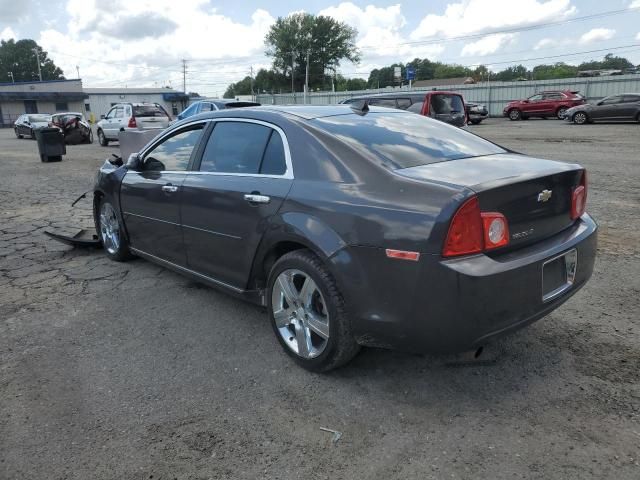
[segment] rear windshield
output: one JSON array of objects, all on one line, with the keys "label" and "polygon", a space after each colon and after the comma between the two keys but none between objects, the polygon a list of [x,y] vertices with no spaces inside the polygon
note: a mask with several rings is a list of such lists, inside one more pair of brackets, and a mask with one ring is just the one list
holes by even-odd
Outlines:
[{"label": "rear windshield", "polygon": [[49,121],[49,116],[45,115],[29,115],[28,120],[29,118],[29,122],[33,123],[38,122],[45,122]]},{"label": "rear windshield", "polygon": [[260,103],[252,102],[243,102],[239,101],[237,102],[227,102],[220,105],[221,104],[218,105],[222,108],[238,108],[243,107],[258,106],[262,105]]},{"label": "rear windshield", "polygon": [[319,118],[312,120],[316,125],[360,151],[365,150],[373,153],[380,158],[385,166],[393,170],[470,157],[504,153],[505,150],[492,143],[464,130],[445,123],[418,115],[405,113],[400,111],[394,112],[387,113],[369,112],[366,116],[343,115]]},{"label": "rear windshield", "polygon": [[435,94],[431,96],[431,107],[435,114],[444,114],[459,113],[464,110],[462,99],[459,95],[439,94]]},{"label": "rear windshield", "polygon": [[143,105],[141,106],[133,106],[133,116],[138,117],[166,117],[167,115],[162,109],[157,106],[153,105]]}]

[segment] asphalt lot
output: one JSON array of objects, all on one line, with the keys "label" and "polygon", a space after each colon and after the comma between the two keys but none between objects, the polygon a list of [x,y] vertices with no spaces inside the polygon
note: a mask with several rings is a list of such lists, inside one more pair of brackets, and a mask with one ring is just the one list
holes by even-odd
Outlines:
[{"label": "asphalt lot", "polygon": [[[470,130],[503,145],[534,156],[580,162],[589,169],[588,210],[600,224],[598,259],[592,281],[560,309],[527,329],[488,347],[484,363],[465,365],[451,363],[452,358],[410,355],[368,348],[347,367],[326,375],[311,374],[295,366],[281,350],[261,309],[248,305],[139,259],[125,264],[108,261],[99,251],[76,250],[45,238],[46,227],[91,226],[90,202],[82,201],[73,209],[70,201],[90,187],[97,167],[118,147],[70,146],[63,163],[40,163],[35,141],[15,139],[11,130],[0,130],[0,479],[124,479],[293,478],[548,479],[640,479],[640,124],[572,126],[556,120],[508,121],[494,118]],[[337,443],[321,427],[342,432]]]}]

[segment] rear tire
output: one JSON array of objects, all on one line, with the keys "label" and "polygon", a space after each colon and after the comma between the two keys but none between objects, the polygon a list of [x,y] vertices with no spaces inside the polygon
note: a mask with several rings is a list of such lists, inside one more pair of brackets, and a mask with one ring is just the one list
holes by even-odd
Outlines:
[{"label": "rear tire", "polygon": [[108,146],[109,142],[109,141],[105,136],[102,130],[100,129],[98,129],[97,134],[100,145],[105,147]]},{"label": "rear tire", "polygon": [[508,112],[509,119],[513,121],[517,121],[522,119],[522,114],[520,110],[514,108]]},{"label": "rear tire", "polygon": [[343,297],[333,276],[319,258],[308,250],[297,250],[281,256],[271,268],[267,285],[267,303],[268,313],[276,337],[287,354],[299,365],[308,370],[316,372],[325,372],[341,366],[352,360],[360,348],[354,338],[351,321],[347,314]]},{"label": "rear tire", "polygon": [[558,119],[563,120],[566,113],[567,109],[566,107],[561,107],[556,111],[556,115]]}]

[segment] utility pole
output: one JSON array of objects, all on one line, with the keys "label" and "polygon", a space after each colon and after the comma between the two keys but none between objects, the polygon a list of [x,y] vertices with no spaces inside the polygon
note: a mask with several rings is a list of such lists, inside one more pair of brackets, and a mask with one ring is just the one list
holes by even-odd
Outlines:
[{"label": "utility pole", "polygon": [[253,70],[253,66],[251,66],[250,69],[251,87],[251,91],[252,101],[254,101],[255,100],[254,95],[254,85]]},{"label": "utility pole", "polygon": [[186,81],[187,65],[187,61],[186,59],[182,59],[183,79],[183,92],[186,93]]},{"label": "utility pole", "polygon": [[306,105],[307,101],[307,97],[309,93],[309,61],[310,51],[308,50],[307,49],[306,62],[305,84],[305,95],[304,102]]},{"label": "utility pole", "polygon": [[33,48],[33,50],[36,56],[37,65],[38,69],[38,74],[40,82],[42,82],[42,77],[40,61],[39,56],[39,52],[37,48]]},{"label": "utility pole", "polygon": [[14,76],[12,71],[10,71],[9,73],[8,71],[8,76],[10,76],[12,81],[12,83],[16,83],[15,82]]},{"label": "utility pole", "polygon": [[295,53],[293,50],[291,53],[292,60],[291,65],[292,69],[291,76],[291,90],[295,100],[294,76],[295,64]]},{"label": "utility pole", "polygon": [[79,67],[80,66],[76,65],[77,74],[77,78],[80,79],[80,76]]}]

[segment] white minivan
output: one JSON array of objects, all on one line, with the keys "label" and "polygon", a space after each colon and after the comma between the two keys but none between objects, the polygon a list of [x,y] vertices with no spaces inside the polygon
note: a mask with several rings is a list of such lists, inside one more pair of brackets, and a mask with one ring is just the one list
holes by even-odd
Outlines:
[{"label": "white minivan", "polygon": [[118,141],[118,132],[130,130],[162,129],[167,128],[171,121],[171,117],[163,107],[156,103],[120,103],[112,106],[108,113],[97,123],[96,130],[99,142],[103,146],[107,146],[110,141]]}]

